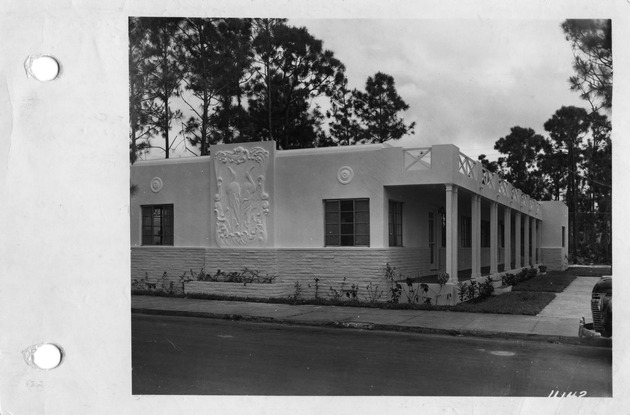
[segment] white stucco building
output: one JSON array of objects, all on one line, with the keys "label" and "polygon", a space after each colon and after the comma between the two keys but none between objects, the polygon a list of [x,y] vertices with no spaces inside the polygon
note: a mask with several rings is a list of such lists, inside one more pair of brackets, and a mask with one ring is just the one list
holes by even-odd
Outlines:
[{"label": "white stucco building", "polygon": [[447,290],[454,290],[458,280],[497,274],[544,263],[551,270],[567,267],[567,208],[562,202],[538,202],[462,153],[454,145],[435,145],[429,148],[411,149],[390,146],[386,144],[276,151],[274,141],[212,146],[211,156],[138,162],[131,167],[131,183],[138,187],[131,199],[131,278],[158,277],[165,272],[174,278],[191,269],[236,271],[246,267],[278,275],[279,296],[298,280],[305,289],[317,278],[324,289],[346,278],[348,283],[362,287],[371,282],[385,289],[384,267],[388,263],[406,276],[432,276],[443,270],[451,276]]}]

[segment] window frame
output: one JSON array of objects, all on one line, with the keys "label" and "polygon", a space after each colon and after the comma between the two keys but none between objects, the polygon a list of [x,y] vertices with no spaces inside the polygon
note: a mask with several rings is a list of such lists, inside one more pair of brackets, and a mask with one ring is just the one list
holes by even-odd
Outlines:
[{"label": "window frame", "polygon": [[490,221],[486,220],[481,220],[480,229],[480,244],[481,248],[489,248],[491,243],[491,225]]},{"label": "window frame", "polygon": [[[370,247],[370,198],[345,198],[343,199],[323,199],[324,215],[324,247]],[[364,232],[358,232],[356,228],[364,228]],[[348,205],[351,201],[352,209],[350,210]],[[361,216],[365,216],[364,220],[358,220]],[[351,217],[352,219],[350,224],[347,219]],[[351,237],[352,244],[348,243]],[[361,239],[366,243],[360,243]],[[342,220],[345,215],[346,221]],[[337,238],[336,243],[332,241]],[[357,204],[361,205],[357,209]],[[351,228],[351,232],[347,231]]]},{"label": "window frame", "polygon": [[460,244],[462,248],[472,248],[472,221],[470,216],[466,216],[462,215],[460,220],[461,224],[460,231]]},{"label": "window frame", "polygon": [[[141,205],[141,246],[174,246],[174,204],[152,204],[150,205]],[[159,223],[156,223],[156,209],[160,209]],[[151,221],[147,224],[146,218]],[[146,215],[148,211],[151,215]],[[156,237],[158,239],[156,244]]]},{"label": "window frame", "polygon": [[403,213],[404,207],[402,202],[390,199],[389,202],[388,220],[389,240],[389,247],[403,247]]}]

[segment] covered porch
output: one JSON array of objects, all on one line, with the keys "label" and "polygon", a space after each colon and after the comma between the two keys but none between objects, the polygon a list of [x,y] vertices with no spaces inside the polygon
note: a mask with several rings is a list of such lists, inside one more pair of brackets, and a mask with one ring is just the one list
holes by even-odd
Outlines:
[{"label": "covered porch", "polygon": [[[452,185],[418,185],[386,186],[385,195],[390,208],[388,229],[392,262],[405,276],[427,282],[436,282],[438,273],[445,272],[449,274],[451,283],[486,276],[492,276],[535,265],[540,263],[539,247],[540,243],[540,221],[536,218],[488,199],[466,189]],[[391,210],[395,203],[402,203],[402,235],[395,235],[398,224]]]},{"label": "covered porch", "polygon": [[[403,167],[404,184],[385,185],[385,200],[403,201],[403,234],[410,231],[414,236],[402,239],[402,246],[415,250],[415,254],[424,257],[415,276],[428,282],[436,280],[439,272],[449,273],[451,284],[484,276],[498,276],[504,273],[539,264],[541,260],[540,250],[541,242],[542,210],[541,204],[464,154],[456,146],[434,146],[430,148],[405,149]],[[390,212],[389,238],[395,229]],[[390,244],[391,249],[399,248]]]}]

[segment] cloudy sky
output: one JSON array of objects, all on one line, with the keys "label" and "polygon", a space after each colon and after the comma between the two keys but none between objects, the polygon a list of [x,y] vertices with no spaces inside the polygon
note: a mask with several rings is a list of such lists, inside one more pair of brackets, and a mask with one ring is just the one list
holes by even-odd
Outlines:
[{"label": "cloudy sky", "polygon": [[493,148],[495,141],[508,134],[513,126],[529,127],[540,133],[544,133],[543,124],[563,105],[585,106],[577,93],[570,91],[567,78],[572,74],[572,51],[560,27],[562,20],[441,20],[410,20],[397,19],[383,20],[351,19],[303,20],[291,19],[289,23],[296,26],[306,26],[311,34],[324,41],[324,47],[331,50],[345,65],[350,87],[364,89],[366,78],[380,71],[393,75],[399,93],[411,108],[403,116],[408,122],[416,121],[416,134],[399,141],[406,146],[427,146],[444,143],[453,143],[471,158],[483,153],[493,160],[499,155]]},{"label": "cloudy sky", "polygon": [[[393,76],[399,93],[411,108],[403,114],[407,122],[416,122],[415,134],[399,140],[396,144],[408,147],[421,147],[448,143],[457,145],[464,153],[473,158],[485,153],[491,161],[500,156],[493,147],[498,139],[509,134],[512,126],[531,127],[538,133],[545,134],[543,125],[562,105],[586,106],[577,93],[569,90],[568,77],[573,74],[571,48],[560,27],[562,20],[469,19],[465,20],[429,19],[289,19],[290,25],[307,27],[310,33],[324,42],[324,47],[331,50],[345,66],[350,88],[364,89],[367,78],[380,71]],[[182,137],[178,136],[171,157],[188,157],[192,154],[185,150]],[[160,150],[153,150],[146,158],[162,158],[165,154]],[[188,108],[182,103],[180,109],[187,113]],[[173,135],[179,133],[179,127],[174,128]]]}]

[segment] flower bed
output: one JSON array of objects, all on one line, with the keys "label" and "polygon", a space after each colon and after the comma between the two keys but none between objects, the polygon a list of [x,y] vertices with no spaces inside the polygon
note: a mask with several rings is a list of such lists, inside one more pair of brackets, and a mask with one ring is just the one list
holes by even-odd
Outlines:
[{"label": "flower bed", "polygon": [[224,296],[252,297],[263,298],[270,298],[287,297],[292,293],[293,287],[292,283],[256,284],[249,284],[229,282],[195,281],[190,281],[185,283],[184,288],[184,294],[212,294]]}]

